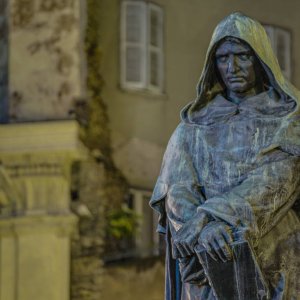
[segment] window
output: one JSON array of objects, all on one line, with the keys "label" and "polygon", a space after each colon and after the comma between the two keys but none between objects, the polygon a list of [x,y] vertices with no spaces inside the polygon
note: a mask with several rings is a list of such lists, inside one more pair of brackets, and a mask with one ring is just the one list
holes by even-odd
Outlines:
[{"label": "window", "polygon": [[[115,262],[113,261],[137,258],[148,258],[156,256],[162,256],[165,252],[165,236],[158,233],[156,231],[158,223],[158,213],[149,207],[149,202],[152,192],[143,189],[131,188],[130,191],[130,195],[124,204],[129,209],[134,212],[137,223],[136,229],[133,235],[119,240],[120,244],[115,247],[111,248],[103,254],[103,258],[106,263]],[[116,243],[110,245],[116,246]]]},{"label": "window", "polygon": [[151,196],[151,192],[143,190],[131,189],[131,191],[133,202],[133,208],[139,217],[140,218],[139,225],[139,229],[135,238],[136,251],[138,255],[144,257],[163,254],[164,249],[164,237],[157,233],[156,230],[158,223],[158,213],[151,209],[149,205],[149,201]]},{"label": "window", "polygon": [[291,35],[289,31],[275,26],[265,25],[264,27],[269,37],[274,51],[277,58],[282,71],[285,77],[290,80],[292,72],[291,67]]},{"label": "window", "polygon": [[123,1],[121,8],[121,87],[126,89],[137,90],[148,90],[159,93],[163,92],[163,13],[161,7],[151,3],[140,1]]}]

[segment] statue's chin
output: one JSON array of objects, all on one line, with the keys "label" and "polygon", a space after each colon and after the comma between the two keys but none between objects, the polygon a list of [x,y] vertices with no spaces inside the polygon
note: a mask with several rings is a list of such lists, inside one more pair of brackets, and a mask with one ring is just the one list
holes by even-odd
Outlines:
[{"label": "statue's chin", "polygon": [[244,83],[235,83],[230,85],[229,90],[235,93],[243,95],[241,94],[247,94],[248,91],[252,89],[248,87],[250,86],[246,86],[248,85]]},{"label": "statue's chin", "polygon": [[247,88],[245,83],[243,82],[237,82],[235,83],[231,83],[229,89],[234,92],[241,93],[246,92]]}]

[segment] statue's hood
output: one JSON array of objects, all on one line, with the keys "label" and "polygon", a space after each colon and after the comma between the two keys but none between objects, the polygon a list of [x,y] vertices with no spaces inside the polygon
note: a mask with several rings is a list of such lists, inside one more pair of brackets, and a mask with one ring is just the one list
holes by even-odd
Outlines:
[{"label": "statue's hood", "polygon": [[297,107],[294,113],[298,112],[299,106],[300,93],[283,75],[276,57],[274,53],[269,39],[263,26],[258,22],[240,13],[233,13],[221,21],[215,29],[210,43],[207,52],[203,70],[197,87],[197,97],[195,101],[184,108],[182,112],[183,119],[194,112],[198,111],[211,101],[216,94],[220,91],[220,85],[215,74],[214,55],[216,47],[220,41],[226,37],[234,37],[245,41],[253,50],[260,61],[268,76],[271,84],[279,93],[284,94],[286,98],[291,98],[297,103]]}]

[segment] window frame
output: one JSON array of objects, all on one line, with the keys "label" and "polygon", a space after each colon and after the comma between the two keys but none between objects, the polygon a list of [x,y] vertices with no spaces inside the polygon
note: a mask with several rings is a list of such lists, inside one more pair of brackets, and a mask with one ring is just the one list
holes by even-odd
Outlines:
[{"label": "window frame", "polygon": [[292,80],[292,38],[291,31],[286,29],[279,26],[272,25],[268,24],[264,24],[263,27],[264,27],[269,38],[274,52],[278,60],[278,36],[280,35],[285,39],[284,60],[285,68],[284,68],[280,65],[281,70],[283,74],[288,80]]},{"label": "window frame", "polygon": [[[120,36],[120,85],[122,89],[130,91],[147,91],[156,94],[163,94],[164,90],[164,34],[163,30],[164,26],[164,12],[162,7],[152,2],[128,0],[121,1]],[[128,81],[126,78],[126,50],[131,43],[126,40],[127,25],[126,20],[126,16],[127,10],[130,5],[139,6],[141,9],[143,16],[140,18],[144,21],[141,23],[142,29],[142,40],[138,43],[133,43],[132,46],[136,46],[140,43],[142,57],[141,62],[141,81]],[[160,30],[157,31],[159,35],[158,40],[160,44],[156,47],[152,45],[150,40],[151,20],[150,21],[151,11],[155,11],[157,13],[159,20],[159,24]],[[157,77],[158,84],[156,85],[151,84],[150,80],[151,76],[151,61],[150,57],[152,51],[158,54],[158,70]]]},{"label": "window frame", "polygon": [[[138,256],[142,257],[159,256],[163,254],[163,249],[164,247],[160,235],[156,231],[158,223],[158,213],[149,207],[149,203],[152,193],[151,191],[142,189],[135,188],[131,188],[130,191],[133,201],[133,208],[136,213],[140,218],[139,225],[138,223],[139,228],[138,232],[135,237],[135,242],[136,252]],[[145,245],[150,248],[145,249],[144,240],[146,235],[148,241]],[[152,236],[147,235],[151,226]],[[151,223],[145,225],[144,221],[148,219]],[[145,218],[145,214],[147,214],[149,218]]]}]

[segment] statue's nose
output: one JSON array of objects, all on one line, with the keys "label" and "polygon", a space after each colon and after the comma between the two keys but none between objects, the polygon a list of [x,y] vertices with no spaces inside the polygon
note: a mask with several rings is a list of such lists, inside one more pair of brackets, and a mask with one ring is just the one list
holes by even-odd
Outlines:
[{"label": "statue's nose", "polygon": [[230,55],[229,57],[228,64],[228,73],[233,73],[237,72],[239,68],[236,57],[234,55]]}]

